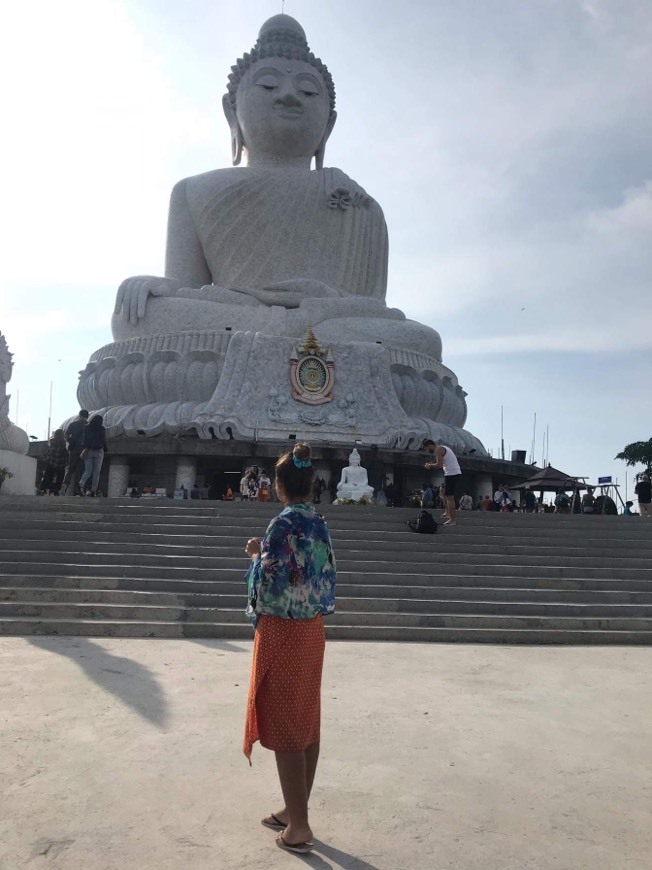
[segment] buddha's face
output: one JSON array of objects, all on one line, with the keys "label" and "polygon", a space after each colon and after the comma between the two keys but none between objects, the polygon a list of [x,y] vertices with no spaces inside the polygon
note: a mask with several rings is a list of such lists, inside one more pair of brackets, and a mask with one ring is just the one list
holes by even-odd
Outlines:
[{"label": "buddha's face", "polygon": [[271,157],[281,160],[285,157],[312,157],[325,136],[330,114],[330,102],[326,87],[319,73],[310,65],[302,61],[279,58],[266,58],[255,63],[243,76],[236,94],[236,115],[245,147],[250,155]]}]

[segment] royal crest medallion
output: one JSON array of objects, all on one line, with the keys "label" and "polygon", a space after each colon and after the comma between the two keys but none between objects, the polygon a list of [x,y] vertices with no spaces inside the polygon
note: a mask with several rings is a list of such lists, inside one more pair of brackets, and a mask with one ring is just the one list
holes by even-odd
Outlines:
[{"label": "royal crest medallion", "polygon": [[292,388],[292,395],[296,400],[313,405],[329,402],[333,399],[334,369],[334,363],[328,348],[322,349],[317,341],[311,328],[308,328],[303,346],[294,348],[290,358],[290,377]]}]

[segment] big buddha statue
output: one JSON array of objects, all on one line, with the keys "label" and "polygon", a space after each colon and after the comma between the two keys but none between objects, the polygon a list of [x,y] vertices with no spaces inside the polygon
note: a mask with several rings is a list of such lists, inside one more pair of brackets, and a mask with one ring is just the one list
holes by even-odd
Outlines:
[{"label": "big buddha statue", "polygon": [[[276,15],[263,24],[254,48],[234,64],[222,104],[231,133],[233,166],[184,179],[173,188],[169,212],[165,275],[128,277],[118,289],[112,324],[114,343],[96,351],[82,376],[78,397],[86,407],[101,408],[112,433],[196,430],[200,437],[278,438],[290,426],[331,441],[350,442],[352,434],[391,446],[410,446],[426,436],[444,440],[453,447],[485,452],[477,439],[461,428],[466,417],[465,395],[453,373],[442,364],[439,333],[385,305],[388,250],[387,228],[380,205],[356,182],[339,169],[324,167],[326,146],[336,124],[335,89],[328,68],[310,52],[302,26],[288,15]],[[290,377],[291,362],[308,332],[314,357],[328,356],[333,383],[315,397],[316,386]],[[310,373],[319,381],[317,362]]]}]

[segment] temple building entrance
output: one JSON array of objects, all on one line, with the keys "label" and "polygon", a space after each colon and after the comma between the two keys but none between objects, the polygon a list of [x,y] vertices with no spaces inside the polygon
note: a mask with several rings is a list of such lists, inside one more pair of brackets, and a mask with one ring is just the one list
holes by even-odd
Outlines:
[{"label": "temple building entrance", "polygon": [[201,488],[208,488],[208,499],[221,499],[225,497],[230,487],[236,497],[239,497],[239,485],[244,470],[237,459],[230,457],[226,458],[213,456],[208,456],[197,461],[197,481]]}]

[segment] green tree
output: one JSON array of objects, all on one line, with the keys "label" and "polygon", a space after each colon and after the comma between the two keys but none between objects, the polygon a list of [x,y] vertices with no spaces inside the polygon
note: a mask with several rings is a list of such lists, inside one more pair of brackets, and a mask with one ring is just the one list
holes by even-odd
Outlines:
[{"label": "green tree", "polygon": [[652,437],[647,441],[640,441],[629,444],[614,458],[625,461],[626,465],[631,466],[641,464],[645,466],[649,473],[652,468]]}]

